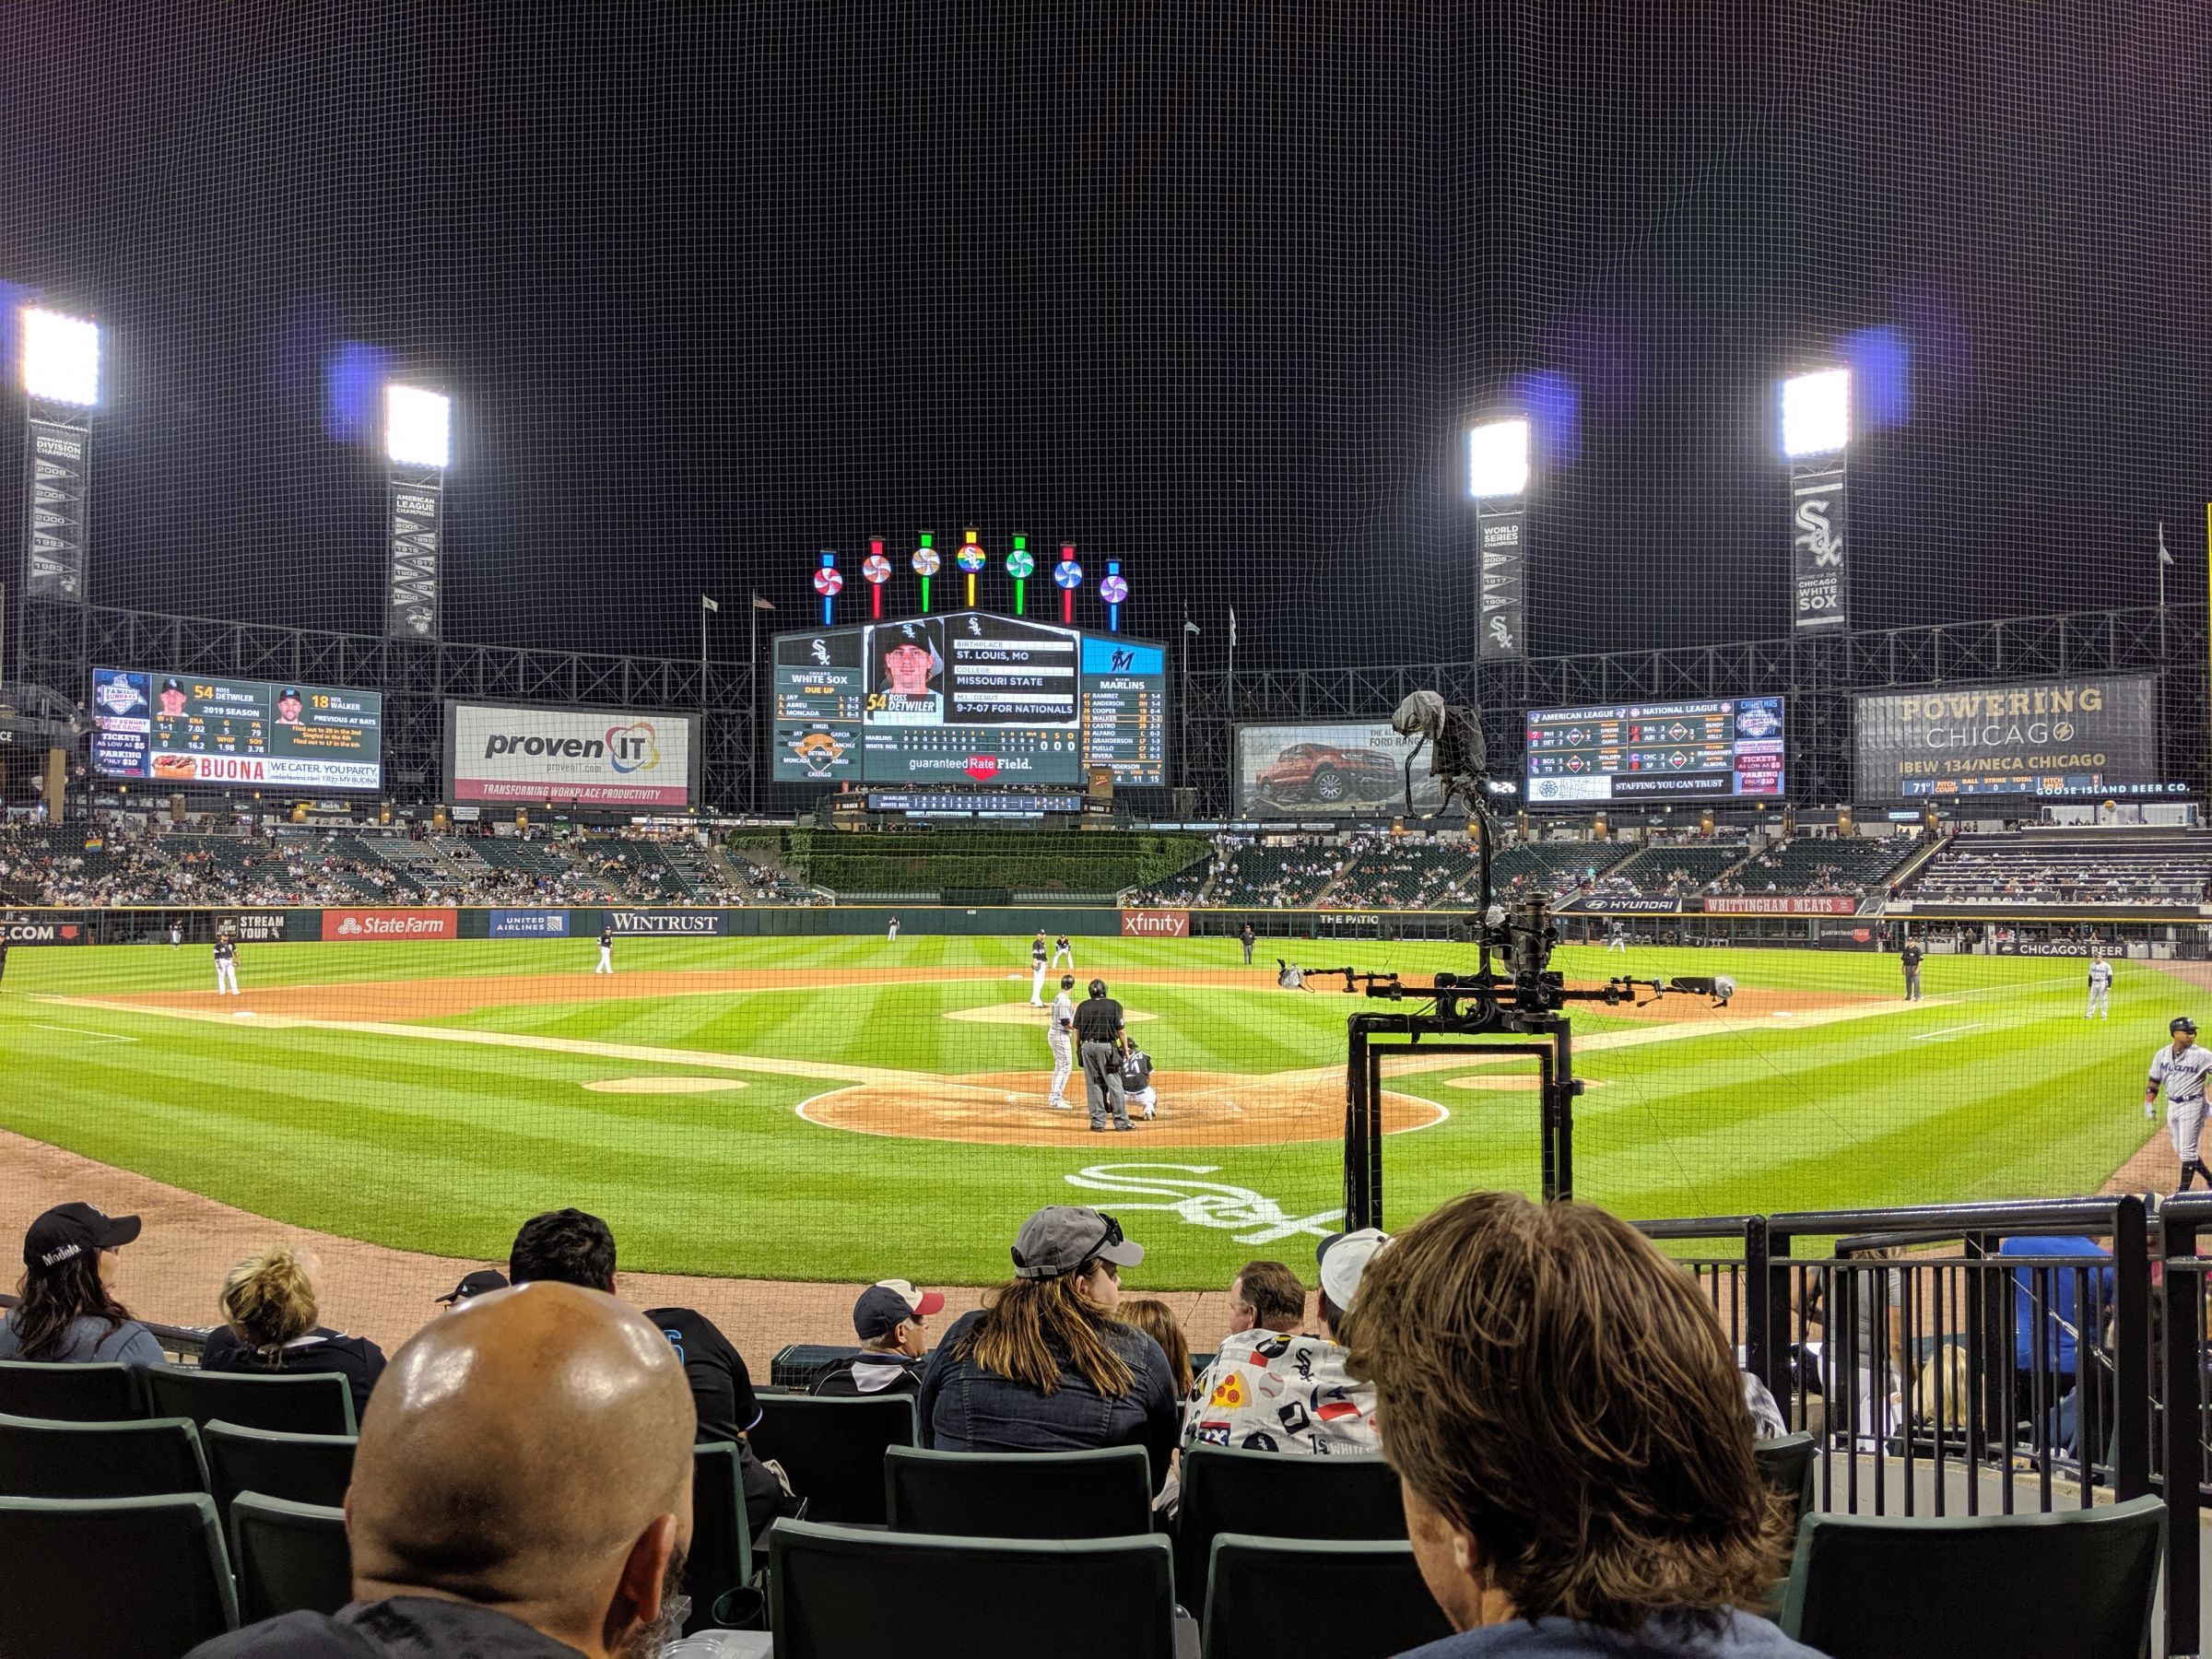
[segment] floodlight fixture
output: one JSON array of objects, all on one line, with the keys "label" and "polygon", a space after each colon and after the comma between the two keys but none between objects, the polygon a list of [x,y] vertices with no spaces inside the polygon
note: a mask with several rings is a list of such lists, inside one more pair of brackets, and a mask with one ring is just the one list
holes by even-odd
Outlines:
[{"label": "floodlight fixture", "polygon": [[1477,500],[1516,498],[1526,493],[1530,473],[1531,425],[1525,416],[1488,420],[1472,428],[1469,433],[1469,494]]},{"label": "floodlight fixture", "polygon": [[1848,446],[1850,432],[1851,373],[1845,367],[1814,371],[1786,379],[1782,383],[1781,410],[1782,451],[1790,459],[1841,453]]},{"label": "floodlight fixture", "polygon": [[385,388],[385,447],[388,459],[398,465],[443,469],[448,464],[451,400],[443,394],[394,382]]},{"label": "floodlight fixture", "polygon": [[72,316],[28,304],[19,311],[21,360],[24,389],[33,398],[89,408],[98,404],[100,342],[99,325],[91,320]]}]

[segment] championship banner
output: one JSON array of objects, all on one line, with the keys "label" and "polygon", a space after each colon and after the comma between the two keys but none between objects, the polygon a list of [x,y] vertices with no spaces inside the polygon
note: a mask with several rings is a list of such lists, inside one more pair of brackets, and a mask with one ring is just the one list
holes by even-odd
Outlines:
[{"label": "championship banner", "polygon": [[453,909],[328,909],[321,913],[321,938],[326,942],[350,942],[458,938],[458,912]]},{"label": "championship banner", "polygon": [[1799,629],[1848,626],[1845,472],[1840,465],[1830,469],[1795,475],[1792,484],[1794,517],[1793,558],[1794,624]]},{"label": "championship banner", "polygon": [[33,599],[82,602],[88,539],[87,509],[91,437],[88,420],[61,421],[33,417],[27,423],[26,550],[25,594]]},{"label": "championship banner", "polygon": [[1818,915],[1848,915],[1855,913],[1861,900],[1849,896],[1791,895],[1787,896],[1708,896],[1702,904],[1706,913]]},{"label": "championship banner", "polygon": [[439,473],[415,473],[404,477],[395,470],[390,480],[389,552],[390,563],[388,632],[396,637],[437,638],[440,631],[440,553],[442,486]]},{"label": "championship banner", "polygon": [[1854,698],[1854,798],[1864,802],[2004,796],[2106,798],[2171,794],[2159,777],[2157,683],[2153,675],[2092,677],[1861,694]]},{"label": "championship banner", "polygon": [[603,924],[617,935],[719,936],[728,934],[728,915],[720,910],[639,910],[608,908],[602,912]]},{"label": "championship banner", "polygon": [[1120,932],[1123,936],[1185,938],[1190,935],[1190,913],[1185,910],[1124,910],[1120,912]]},{"label": "championship banner", "polygon": [[1480,576],[1480,610],[1477,637],[1478,662],[1517,661],[1526,656],[1525,549],[1527,531],[1524,501],[1517,498],[1486,500],[1478,503]]}]

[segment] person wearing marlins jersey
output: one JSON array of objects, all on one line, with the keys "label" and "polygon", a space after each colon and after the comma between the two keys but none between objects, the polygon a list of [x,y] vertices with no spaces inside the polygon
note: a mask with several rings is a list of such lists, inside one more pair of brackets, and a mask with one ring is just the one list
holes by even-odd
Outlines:
[{"label": "person wearing marlins jersey", "polygon": [[2207,1188],[2212,1190],[2212,1171],[2201,1159],[2200,1142],[2206,1109],[2206,1074],[2212,1071],[2212,1052],[2196,1045],[2196,1022],[2185,1015],[2170,1021],[2171,1043],[2157,1050],[2151,1061],[2145,1098],[2145,1115],[2151,1118],[2161,1085],[2167,1095],[2169,1130],[2183,1170],[2180,1191],[2187,1193],[2195,1175],[2204,1175]]}]

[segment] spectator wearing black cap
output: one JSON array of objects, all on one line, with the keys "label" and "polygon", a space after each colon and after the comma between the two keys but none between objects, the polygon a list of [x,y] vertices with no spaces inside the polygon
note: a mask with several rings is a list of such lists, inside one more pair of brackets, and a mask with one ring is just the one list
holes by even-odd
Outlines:
[{"label": "spectator wearing black cap", "polygon": [[25,1271],[18,1284],[19,1303],[0,1320],[0,1360],[73,1363],[118,1362],[136,1367],[164,1363],[159,1342],[113,1296],[121,1249],[140,1236],[141,1219],[135,1216],[110,1217],[89,1205],[73,1202],[55,1206],[35,1219],[27,1232],[23,1251]]},{"label": "spectator wearing black cap", "polygon": [[509,1278],[496,1269],[480,1269],[467,1273],[449,1293],[433,1300],[450,1312],[465,1307],[472,1298],[490,1291],[509,1288]]},{"label": "spectator wearing black cap", "polygon": [[865,1351],[856,1358],[840,1359],[823,1369],[809,1390],[815,1395],[869,1396],[884,1394],[918,1394],[926,1366],[927,1339],[926,1320],[945,1306],[942,1292],[921,1290],[905,1279],[887,1279],[864,1288],[853,1308],[853,1324]]},{"label": "spectator wearing black cap", "polygon": [[1155,1492],[1168,1479],[1178,1440],[1178,1402],[1167,1356],[1153,1337],[1116,1318],[1122,1269],[1142,1261],[1143,1249],[1124,1238],[1117,1221],[1088,1207],[1055,1206],[1038,1211],[1024,1223],[1012,1248],[1015,1277],[987,1295],[983,1308],[955,1322],[932,1359],[918,1401],[923,1445],[948,1451],[1008,1452],[1086,1450],[1135,1443],[1147,1449]]}]

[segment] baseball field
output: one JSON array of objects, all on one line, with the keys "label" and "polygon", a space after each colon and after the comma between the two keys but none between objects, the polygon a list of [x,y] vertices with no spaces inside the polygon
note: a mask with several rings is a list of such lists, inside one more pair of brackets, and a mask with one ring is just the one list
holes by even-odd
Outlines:
[{"label": "baseball field", "polygon": [[[444,1256],[499,1260],[522,1216],[574,1203],[615,1222],[626,1268],[779,1279],[864,1281],[892,1270],[947,1285],[996,1280],[1018,1218],[1049,1201],[1094,1202],[1147,1245],[1148,1288],[1217,1287],[1253,1253],[1308,1252],[1340,1207],[1345,1018],[1371,1005],[1333,990],[1283,991],[1229,940],[1079,940],[1077,982],[1105,976],[1159,1072],[1160,1117],[1132,1134],[1089,1134],[1083,1112],[1049,1112],[1044,1016],[1029,1006],[1028,938],[622,939],[613,976],[594,975],[592,940],[242,947],[240,997],[217,997],[206,947],[18,949],[0,991],[0,1128],[297,1228]],[[1725,1011],[1680,994],[1633,1010],[1577,1010],[1577,1189],[1633,1218],[2096,1191],[2146,1143],[2140,1077],[2172,1013],[2204,1013],[2200,989],[2149,963],[2119,963],[2110,1023],[2085,1024],[2079,961],[1930,957],[1924,1002],[1903,1003],[1895,959],[1843,953],[1562,949],[1555,960],[1572,979],[1733,972],[1743,991]],[[1393,1065],[1387,1106],[1386,1221],[1400,1224],[1459,1190],[1536,1184],[1535,1099],[1526,1067],[1436,1057]],[[1327,946],[1327,960],[1413,974],[1472,965],[1450,945]]]}]

